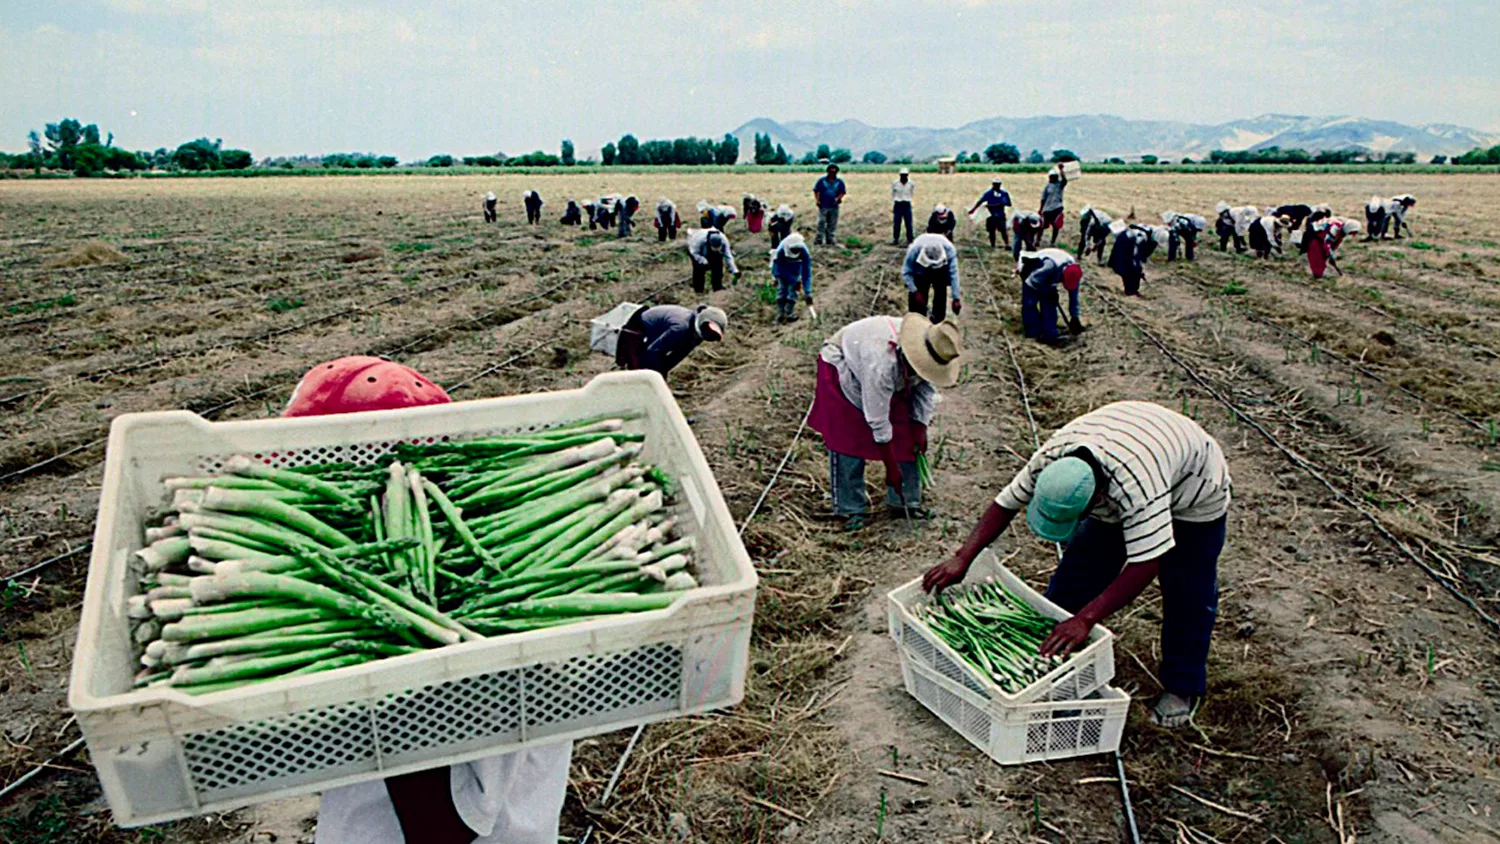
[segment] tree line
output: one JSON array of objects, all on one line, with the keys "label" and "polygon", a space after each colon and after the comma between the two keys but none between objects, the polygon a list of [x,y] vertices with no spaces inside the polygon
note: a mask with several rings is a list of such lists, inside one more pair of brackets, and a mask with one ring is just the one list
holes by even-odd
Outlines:
[{"label": "tree line", "polygon": [[133,151],[114,146],[114,133],[106,133],[103,141],[97,124],[85,124],[74,118],[64,118],[55,123],[47,123],[41,132],[34,130],[28,133],[28,151],[15,154],[0,153],[0,168],[69,171],[79,176],[98,176],[108,172],[128,172],[154,169],[199,171],[206,170],[235,170],[249,168],[255,162],[249,151],[238,149],[223,149],[222,140],[201,138],[181,144],[174,150],[159,148],[154,151]]}]

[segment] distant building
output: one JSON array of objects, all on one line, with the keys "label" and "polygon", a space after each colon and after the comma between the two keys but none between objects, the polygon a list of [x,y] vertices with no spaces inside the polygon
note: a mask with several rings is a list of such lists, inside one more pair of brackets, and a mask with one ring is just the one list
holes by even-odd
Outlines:
[{"label": "distant building", "polygon": [[955,157],[950,156],[937,158],[936,161],[939,175],[951,175],[956,173],[956,167],[957,161]]}]

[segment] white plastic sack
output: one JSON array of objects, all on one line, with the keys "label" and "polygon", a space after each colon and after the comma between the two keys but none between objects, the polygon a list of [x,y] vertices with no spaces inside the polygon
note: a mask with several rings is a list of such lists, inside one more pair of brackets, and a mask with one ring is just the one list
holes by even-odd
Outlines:
[{"label": "white plastic sack", "polygon": [[616,353],[620,333],[626,324],[641,306],[630,302],[623,302],[608,312],[590,321],[590,349],[612,356]]}]

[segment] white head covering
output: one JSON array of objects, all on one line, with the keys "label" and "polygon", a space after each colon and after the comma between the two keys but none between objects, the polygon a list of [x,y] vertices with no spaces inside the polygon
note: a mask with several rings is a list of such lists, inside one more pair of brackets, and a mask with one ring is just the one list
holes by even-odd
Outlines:
[{"label": "white head covering", "polygon": [[773,260],[781,256],[800,258],[808,253],[808,248],[804,237],[799,233],[794,232],[785,237],[771,254]]},{"label": "white head covering", "polygon": [[944,214],[948,212],[949,208],[943,203],[937,203],[934,207],[934,212],[940,214]]},{"label": "white head covering", "polygon": [[773,215],[778,218],[787,219],[791,219],[794,217],[794,213],[791,207],[786,204],[780,204]]},{"label": "white head covering", "polygon": [[666,212],[675,211],[675,204],[669,199],[665,197],[660,197],[656,207],[658,212]]},{"label": "white head covering", "polygon": [[942,267],[948,263],[946,241],[941,239],[941,236],[936,236],[936,239],[913,245],[919,246],[916,260],[919,265],[930,268]]},{"label": "white head covering", "polygon": [[1231,211],[1231,207],[1226,201],[1220,201],[1215,205],[1214,209],[1217,214],[1222,214],[1227,211]]},{"label": "white head covering", "polygon": [[721,336],[727,332],[727,313],[719,307],[704,305],[698,308],[695,317],[695,328],[701,338],[705,325],[712,324],[717,327]]},{"label": "white head covering", "polygon": [[909,168],[902,167],[898,172],[898,175],[910,175],[910,171]]},{"label": "white head covering", "polygon": [[1383,198],[1378,196],[1371,196],[1367,202],[1366,207],[1366,211],[1373,212],[1384,210],[1387,201]]},{"label": "white head covering", "polygon": [[711,207],[710,203],[706,200],[699,200],[696,204],[696,210],[701,213],[707,210]]},{"label": "white head covering", "polygon": [[496,195],[492,192],[488,192],[484,198],[487,201],[493,201],[497,199]]}]

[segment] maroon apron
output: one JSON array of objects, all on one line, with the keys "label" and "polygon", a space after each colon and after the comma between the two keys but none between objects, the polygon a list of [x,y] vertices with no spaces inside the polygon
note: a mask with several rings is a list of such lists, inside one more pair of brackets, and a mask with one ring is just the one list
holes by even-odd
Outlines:
[{"label": "maroon apron", "polygon": [[762,226],[765,218],[765,214],[764,210],[753,210],[746,214],[746,222],[749,233],[758,233],[762,230]]},{"label": "maroon apron", "polygon": [[[819,356],[815,397],[808,419],[809,426],[822,435],[829,450],[842,455],[868,460],[883,460],[884,456],[861,409],[852,403],[844,394],[840,385],[838,370]],[[890,407],[890,419],[893,429],[892,447],[898,462],[911,462],[916,460],[916,439],[919,433],[925,432],[926,426],[911,419],[909,390],[901,390],[893,396]]]}]

